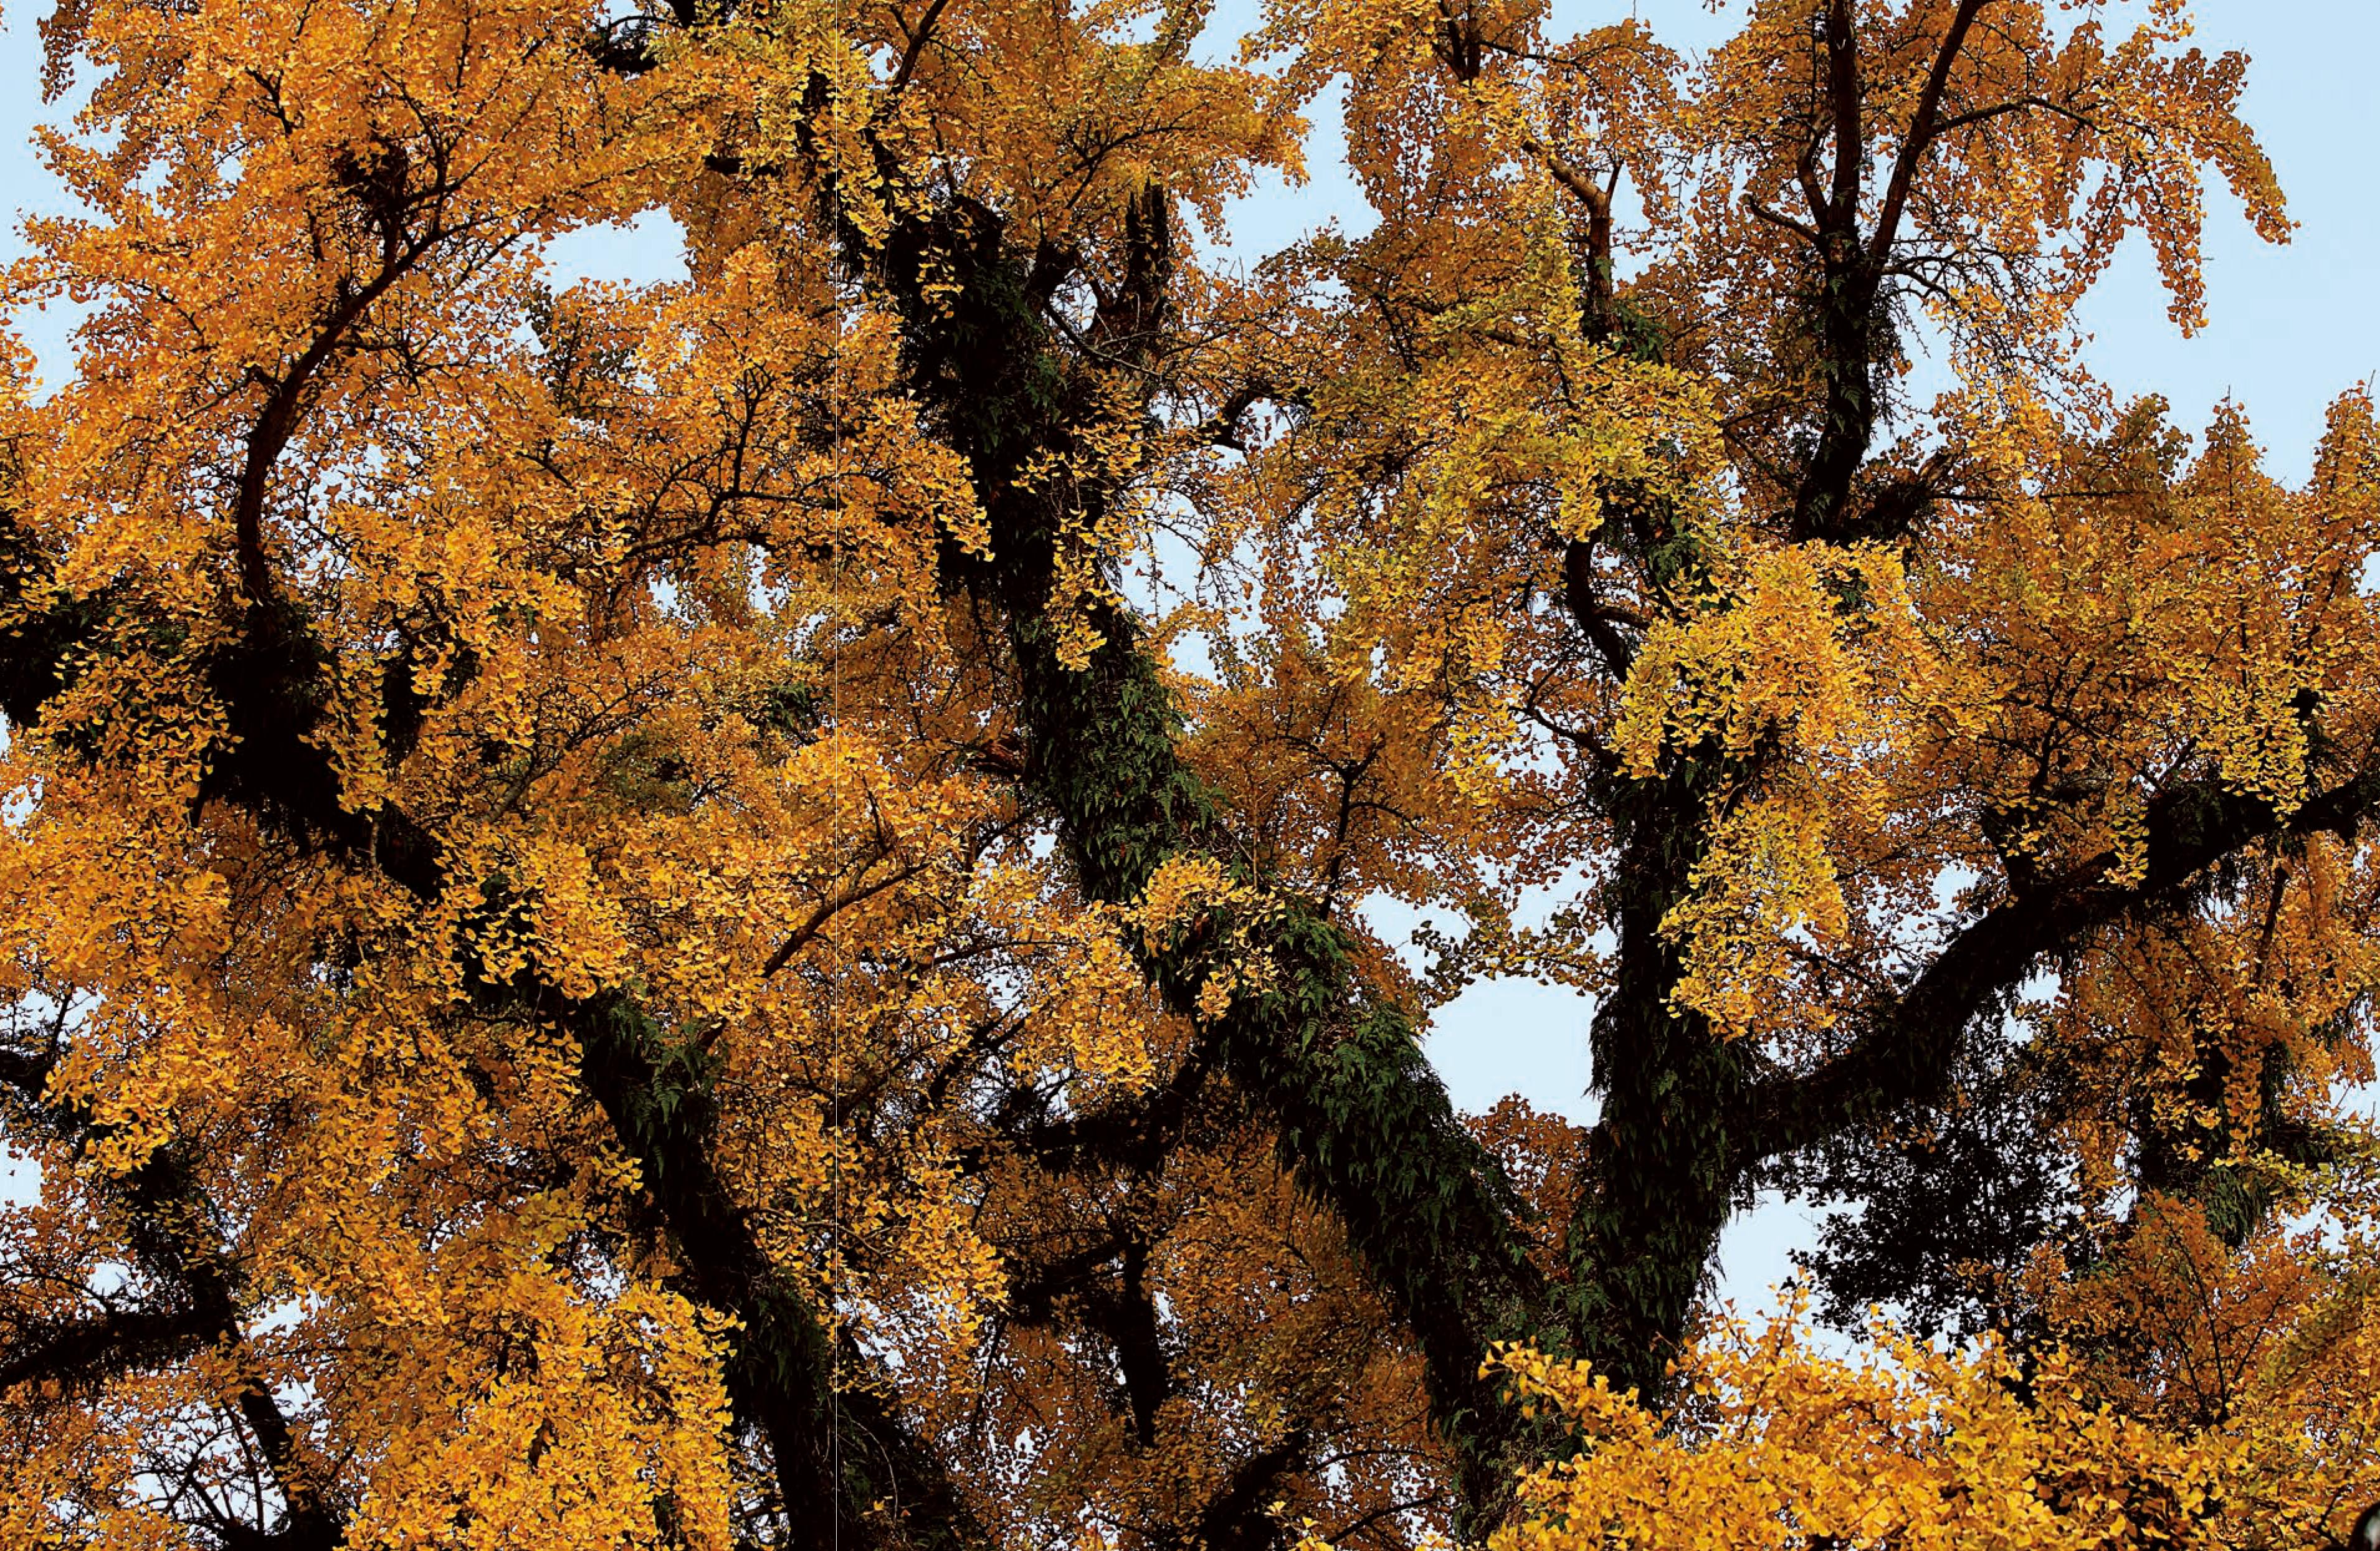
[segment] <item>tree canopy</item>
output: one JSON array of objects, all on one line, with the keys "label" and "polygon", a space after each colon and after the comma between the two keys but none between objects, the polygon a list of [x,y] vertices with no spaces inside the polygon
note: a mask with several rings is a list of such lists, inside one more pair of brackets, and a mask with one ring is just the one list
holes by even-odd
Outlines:
[{"label": "tree canopy", "polygon": [[[28,1185],[0,1218],[0,1541],[35,1546],[1368,1547],[2309,1546],[2380,1493],[2380,1145],[2336,1094],[2370,1078],[2380,770],[2380,428],[2362,390],[2339,397],[2308,481],[2276,480],[2235,407],[2194,437],[2096,382],[2075,309],[2128,239],[2147,240],[2180,327],[2202,320],[2201,222],[2210,178],[2273,240],[2289,230],[2277,177],[2238,110],[2246,61],[2193,47],[2183,0],[2105,14],[2022,0],[1761,0],[1722,47],[1689,59],[1636,19],[1568,31],[1538,0],[1272,0],[1232,38],[1200,0],[62,1],[41,20],[52,90],[88,100],[41,148],[85,213],[31,220],[6,304],[83,303],[71,374],[42,393],[19,345],[0,365],[2,1137]],[[1596,1121],[1454,1109],[1417,1043],[1435,1008],[1481,975],[1534,975],[1591,996]],[[1721,1229],[1769,1187],[1837,1207],[1808,1259],[1815,1313],[1737,1327],[1704,1297]],[[1232,197],[1305,167],[1313,104],[1342,94],[1348,162],[1377,220],[1255,258],[1222,245]],[[658,212],[684,235],[684,280],[553,286],[546,243]],[[1383,901],[1463,919],[1410,952],[1370,925]]]}]

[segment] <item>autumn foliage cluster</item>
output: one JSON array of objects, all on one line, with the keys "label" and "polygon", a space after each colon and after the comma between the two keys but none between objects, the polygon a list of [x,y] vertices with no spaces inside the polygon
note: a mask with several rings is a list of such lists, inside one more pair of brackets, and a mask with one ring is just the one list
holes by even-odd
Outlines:
[{"label": "autumn foliage cluster", "polygon": [[[1211,17],[1203,0],[63,0],[38,19],[58,120],[39,149],[83,213],[29,221],[5,304],[79,309],[71,360],[0,359],[0,1545],[35,1547],[1378,1548],[2313,1547],[2380,1493],[2380,1144],[2338,1096],[2370,1079],[2380,867],[2380,425],[2349,391],[2302,485],[2270,478],[2241,412],[2187,429],[2095,381],[2074,309],[2126,242],[2146,241],[2182,328],[2200,321],[2203,195],[2220,182],[2267,238],[2289,228],[2277,180],[2237,111],[2246,63],[2193,45],[2183,0],[1760,0],[1707,55],[1533,0],[1281,0]],[[1493,975],[1573,987],[1591,1007],[1597,1121],[1454,1110],[1418,1046],[1436,1008]],[[1771,1188],[1828,1212],[1796,1311],[1747,1328],[1706,1297],[1720,1230]],[[1370,216],[1264,254],[1227,245],[1234,197],[1304,171],[1329,103]],[[567,284],[548,245],[634,222],[683,236],[682,279]],[[1461,923],[1393,942],[1398,910]]]}]

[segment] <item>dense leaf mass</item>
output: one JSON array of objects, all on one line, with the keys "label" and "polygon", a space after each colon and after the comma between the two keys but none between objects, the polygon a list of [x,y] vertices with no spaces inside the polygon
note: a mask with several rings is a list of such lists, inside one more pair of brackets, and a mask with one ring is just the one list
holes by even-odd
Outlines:
[{"label": "dense leaf mass", "polygon": [[[53,98],[84,104],[39,145],[83,213],[30,220],[6,306],[78,305],[72,368],[45,388],[15,342],[0,360],[0,1545],[54,1547],[1402,1547],[2307,1546],[2380,1493],[2380,1145],[2338,1094],[2370,1078],[2380,770],[2380,427],[2361,393],[2339,398],[2308,482],[2278,483],[2231,406],[2196,440],[2094,382],[2074,309],[2129,237],[2146,239],[2182,328],[2200,321],[2203,189],[2219,178],[2265,237],[2289,231],[2277,180],[2237,111],[2245,61],[2193,48],[2182,0],[1761,0],[1725,45],[1690,60],[1634,19],[1565,33],[1536,0],[1270,0],[1237,36],[1199,0],[61,1],[41,22]],[[1591,998],[1596,1122],[1455,1110],[1418,1043],[1439,1006],[1483,975],[1533,975]],[[1719,1233],[1755,1192],[1784,1184],[1838,1208],[1806,1260],[1850,1357],[1802,1316],[1738,1327],[1706,1299]],[[1326,92],[1372,221],[1255,257],[1223,244],[1233,199],[1304,165]],[[561,285],[548,246],[638,222],[683,238],[682,279]],[[1390,941],[1384,904],[1467,923]],[[1929,352],[1950,387],[1918,403],[1911,363]]]}]

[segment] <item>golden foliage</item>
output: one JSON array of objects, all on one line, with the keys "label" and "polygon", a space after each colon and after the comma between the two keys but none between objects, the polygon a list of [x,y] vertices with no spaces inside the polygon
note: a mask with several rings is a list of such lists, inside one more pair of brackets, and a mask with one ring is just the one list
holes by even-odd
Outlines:
[{"label": "golden foliage", "polygon": [[[2202,316],[2201,179],[2221,176],[2266,236],[2288,230],[2274,176],[2236,110],[2243,64],[2191,50],[2181,6],[2156,0],[2135,32],[2006,0],[1967,47],[1953,0],[1771,4],[1693,68],[1634,21],[1560,37],[1542,5],[1280,0],[1226,61],[1196,0],[609,7],[575,0],[366,0],[294,6],[71,0],[43,21],[53,85],[91,94],[41,151],[85,213],[30,221],[6,305],[83,305],[71,378],[43,397],[13,343],[0,382],[0,896],[6,1144],[38,1189],[0,1215],[1,1541],[98,1547],[310,1540],[360,1547],[812,1544],[819,1517],[897,1546],[929,1508],[979,1544],[1250,1545],[1300,1521],[1347,1546],[1433,1545],[1520,1496],[1495,1545],[2276,1544],[2374,1486],[2369,1181],[2281,1152],[2334,1121],[2333,1084],[2368,1075],[2375,874],[2350,796],[2375,746],[2380,435],[2364,395],[2340,399],[2313,481],[2285,489],[2228,407],[2192,454],[2154,402],[2115,412],[2083,370],[2073,309],[2129,233],[2148,237],[2182,325]],[[1498,1372],[1590,1444],[1575,1460],[1439,1392],[1494,1331],[1582,1339],[1614,1149],[1683,1134],[1665,1118],[1585,1132],[1512,1108],[1461,1131],[1413,1040],[1428,1006],[1480,973],[1537,974],[1631,1006],[1725,1070],[1790,1085],[1868,1048],[1946,937],[2036,907],[2062,926],[1987,987],[2058,1080],[2035,1093],[2096,1234],[2010,1266],[2046,1344],[1948,1354],[1879,1333],[1875,1361],[1836,1361],[1791,1321],[1696,1348],[1665,1421],[1582,1368],[1508,1347]],[[1260,178],[1303,173],[1307,108],[1335,85],[1372,228],[1321,231],[1246,272],[1201,247]],[[684,279],[552,287],[545,250],[647,219],[683,234]],[[1804,1145],[1713,1128],[1672,1281],[1690,1288],[1750,1171]],[[1866,402],[1899,391],[1923,316],[1961,373],[1919,435]],[[1416,973],[1361,914],[1381,900],[1462,913],[1473,932]],[[2253,806],[2253,832],[2168,877],[2180,798]],[[1839,24],[1866,83],[1852,135],[1814,62]],[[1455,1289],[1410,1242],[1489,1263],[1511,1238],[1503,1282]],[[1145,855],[1082,819],[1146,807],[1172,826]],[[1099,726],[1052,725],[1050,682],[1110,695]],[[1684,1303],[1645,1312],[1636,1361],[1670,1357]],[[2291,1237],[2274,1212],[2344,1203],[2345,1228]],[[1864,414],[1840,490],[1810,472]],[[1179,598],[1133,574],[1188,551]],[[1748,1077],[1704,1113],[1761,1110]]]}]

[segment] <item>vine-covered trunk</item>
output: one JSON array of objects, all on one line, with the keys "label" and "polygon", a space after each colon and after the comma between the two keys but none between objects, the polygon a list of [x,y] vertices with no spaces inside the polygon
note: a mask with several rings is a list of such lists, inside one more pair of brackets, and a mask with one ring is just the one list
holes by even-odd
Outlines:
[{"label": "vine-covered trunk", "polygon": [[1742,1129],[1749,1078],[1742,1050],[1722,1039],[1704,1015],[1671,1000],[1682,973],[1681,948],[1660,929],[1667,913],[1685,897],[1705,843],[1705,769],[1689,757],[1680,772],[1627,783],[1620,849],[1608,886],[1618,940],[1611,985],[1591,1024],[1594,1079],[1600,1108],[1566,1245],[1577,1351],[1619,1387],[1633,1387],[1649,1402],[1666,1395],[1665,1365],[1677,1354],[1747,1163]]}]

